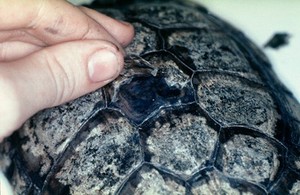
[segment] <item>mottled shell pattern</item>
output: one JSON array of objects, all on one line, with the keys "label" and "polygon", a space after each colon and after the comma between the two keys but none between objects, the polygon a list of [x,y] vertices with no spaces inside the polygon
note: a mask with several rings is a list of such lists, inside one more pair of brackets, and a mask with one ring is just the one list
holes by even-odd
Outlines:
[{"label": "mottled shell pattern", "polygon": [[152,2],[148,1],[115,8],[98,9],[103,13],[132,23],[137,33],[132,44],[126,48],[125,68],[117,79],[105,87],[74,101],[58,107],[42,111],[26,122],[22,128],[0,145],[0,167],[9,179],[17,194],[205,194],[300,194],[300,106],[289,91],[279,82],[264,54],[239,31],[216,17],[199,5],[177,1]]}]

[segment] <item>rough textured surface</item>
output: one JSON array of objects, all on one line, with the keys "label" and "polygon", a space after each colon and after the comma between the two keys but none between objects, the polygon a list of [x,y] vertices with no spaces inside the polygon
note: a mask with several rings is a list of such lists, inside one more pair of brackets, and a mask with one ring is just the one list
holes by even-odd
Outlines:
[{"label": "rough textured surface", "polygon": [[176,195],[185,194],[186,192],[186,188],[184,187],[184,183],[175,178],[157,170],[148,165],[144,165],[143,167],[134,174],[132,178],[130,178],[123,188],[119,193],[122,194],[133,194],[137,195],[140,194],[151,195],[155,194],[168,195],[173,194],[171,195]]},{"label": "rough textured surface", "polygon": [[[65,185],[71,185],[70,190],[71,194],[99,194],[97,193],[109,194],[110,191],[115,190],[122,180],[126,177],[128,173],[132,172],[135,167],[141,163],[142,159],[142,155],[141,148],[139,144],[139,138],[136,129],[130,125],[126,119],[117,113],[106,111],[108,112],[102,112],[97,115],[97,126],[91,129],[87,137],[78,145],[74,149],[73,154],[68,154],[70,155],[56,174],[55,177],[59,182]],[[53,192],[55,192],[56,186],[53,186]]]},{"label": "rough textured surface", "polygon": [[[102,89],[62,106],[42,111],[26,122],[22,128],[0,145],[0,167],[10,180],[17,194],[269,194],[300,194],[300,105],[278,80],[265,56],[242,33],[214,16],[198,5],[176,1],[147,1],[129,5],[124,0],[122,7],[98,8],[104,13],[130,22],[135,26],[136,34],[133,42],[126,50],[125,68],[117,79]],[[97,3],[93,3],[93,8],[97,9]]]},{"label": "rough textured surface", "polygon": [[217,158],[221,158],[217,160],[218,167],[226,174],[230,176],[236,178],[244,179],[248,181],[258,183],[262,183],[269,180],[274,181],[275,177],[279,171],[280,161],[278,154],[279,152],[276,148],[266,140],[262,138],[258,137],[253,137],[246,135],[237,134],[230,139],[226,141],[226,143],[222,144]]},{"label": "rough textured surface", "polygon": [[141,131],[144,136],[142,140],[145,140],[146,152],[147,157],[152,164],[154,164],[159,167],[166,168],[179,175],[184,178],[187,178],[204,166],[207,161],[211,158],[217,139],[217,133],[213,128],[209,127],[206,120],[197,109],[197,105],[191,105],[191,109],[187,106],[184,111],[175,109],[171,111],[162,110],[159,114],[159,118],[150,119],[152,121],[144,126]]},{"label": "rough textured surface", "polygon": [[204,109],[208,111],[213,118],[219,121],[222,126],[227,126],[242,125],[251,126],[257,129],[261,129],[265,133],[275,137],[276,123],[280,117],[277,112],[276,107],[272,98],[268,92],[259,85],[255,83],[248,82],[244,79],[235,76],[213,72],[211,73],[200,73],[194,76],[194,83],[198,85],[198,93],[199,103]]},{"label": "rough textured surface", "polygon": [[207,172],[199,174],[197,180],[194,181],[191,188],[192,194],[214,195],[218,194],[219,195],[223,194],[238,195],[242,194],[244,195],[263,194],[264,192],[263,190],[256,186],[250,184],[241,180],[240,180],[229,178],[225,176],[221,173],[215,170],[212,170]]}]

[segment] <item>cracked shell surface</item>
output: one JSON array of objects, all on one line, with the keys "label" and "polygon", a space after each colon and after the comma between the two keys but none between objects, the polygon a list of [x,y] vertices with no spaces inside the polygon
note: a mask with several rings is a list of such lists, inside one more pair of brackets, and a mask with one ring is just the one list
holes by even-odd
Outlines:
[{"label": "cracked shell surface", "polygon": [[116,80],[101,89],[61,106],[42,111],[27,121],[22,128],[0,144],[0,168],[6,174],[17,194],[300,194],[300,105],[280,82],[272,70],[270,63],[261,51],[239,31],[215,16],[199,5],[187,2],[167,1],[139,1],[128,3],[122,2],[122,6],[102,7],[94,3],[91,8],[134,24],[136,35],[133,41],[126,49],[127,54],[124,69]]}]

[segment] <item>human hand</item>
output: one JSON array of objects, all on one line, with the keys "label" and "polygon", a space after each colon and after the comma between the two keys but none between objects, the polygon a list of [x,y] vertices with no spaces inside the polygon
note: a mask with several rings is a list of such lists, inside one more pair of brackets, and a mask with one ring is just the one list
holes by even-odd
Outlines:
[{"label": "human hand", "polygon": [[113,80],[119,73],[123,65],[124,47],[132,40],[134,32],[132,25],[115,20],[88,8],[76,7],[63,0],[0,0],[0,123],[0,141],[22,125],[24,121],[37,112],[45,108],[56,106],[95,90]]}]

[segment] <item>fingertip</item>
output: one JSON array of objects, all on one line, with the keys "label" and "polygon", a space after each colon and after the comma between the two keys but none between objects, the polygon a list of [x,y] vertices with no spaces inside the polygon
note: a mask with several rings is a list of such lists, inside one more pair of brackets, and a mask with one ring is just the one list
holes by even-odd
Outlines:
[{"label": "fingertip", "polygon": [[131,43],[135,35],[135,30],[133,25],[127,22],[123,21],[118,21],[123,24],[124,27],[122,28],[126,29],[123,31],[127,32],[122,35],[123,36],[121,40],[124,41],[120,43],[121,45],[125,47]]},{"label": "fingertip", "polygon": [[105,28],[107,32],[111,34],[123,47],[127,46],[132,40],[135,34],[135,33],[133,25],[127,22],[115,19],[99,12],[85,7],[79,7],[80,10],[95,21],[104,28]]}]

